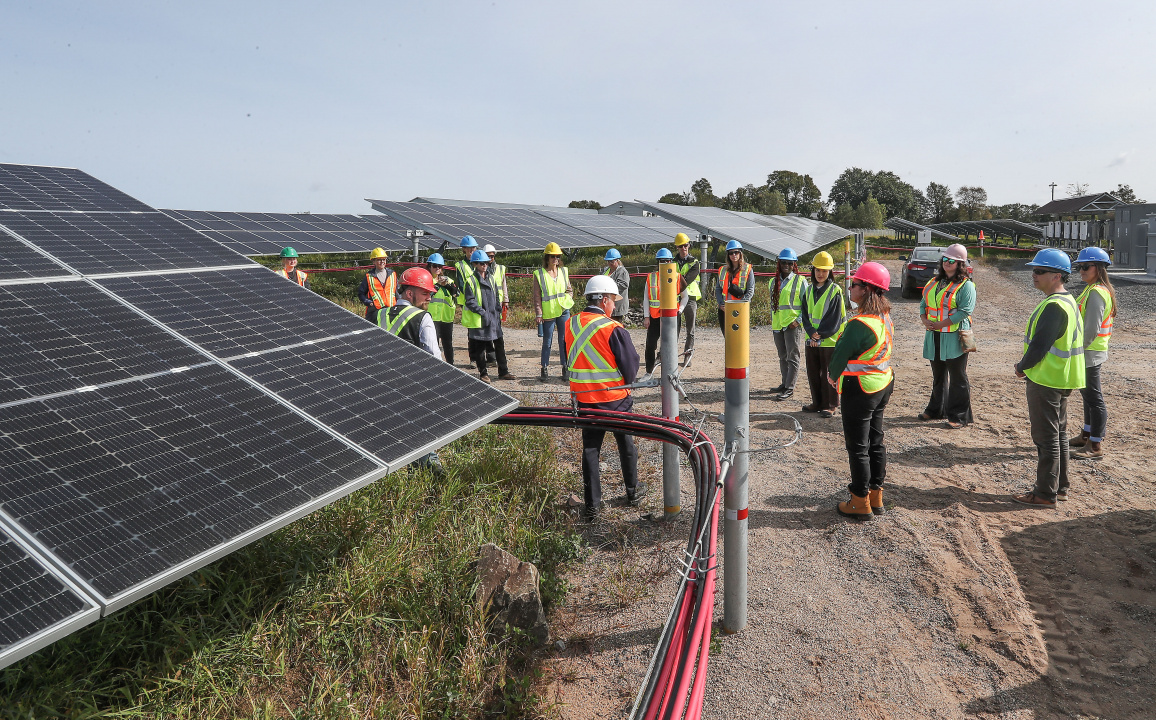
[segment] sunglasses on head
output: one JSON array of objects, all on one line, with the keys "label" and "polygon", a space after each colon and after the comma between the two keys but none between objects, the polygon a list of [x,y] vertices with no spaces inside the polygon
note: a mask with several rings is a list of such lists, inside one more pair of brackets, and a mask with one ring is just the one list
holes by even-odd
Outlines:
[{"label": "sunglasses on head", "polygon": [[1052,273],[1058,273],[1061,271],[1051,269],[1041,268],[1033,268],[1033,275],[1039,276]]},{"label": "sunglasses on head", "polygon": [[959,261],[957,259],[944,256],[941,261],[948,264],[955,264]]}]

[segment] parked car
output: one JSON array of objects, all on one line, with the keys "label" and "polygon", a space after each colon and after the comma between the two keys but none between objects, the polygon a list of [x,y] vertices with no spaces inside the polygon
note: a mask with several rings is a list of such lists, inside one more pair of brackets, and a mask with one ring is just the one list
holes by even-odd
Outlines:
[{"label": "parked car", "polygon": [[[946,248],[935,246],[915,248],[910,256],[901,256],[904,264],[901,274],[901,296],[909,298],[919,297],[924,287],[935,275]],[[973,273],[973,267],[968,260],[966,271],[970,278]]]}]

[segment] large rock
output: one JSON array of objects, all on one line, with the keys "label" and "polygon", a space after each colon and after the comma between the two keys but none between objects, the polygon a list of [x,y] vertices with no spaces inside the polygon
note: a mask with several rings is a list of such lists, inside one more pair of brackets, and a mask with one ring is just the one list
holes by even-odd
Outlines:
[{"label": "large rock", "polygon": [[538,569],[530,562],[522,562],[496,545],[488,543],[480,548],[477,569],[479,584],[477,595],[479,606],[486,611],[492,632],[504,634],[507,626],[520,628],[537,644],[545,644],[549,633],[540,593]]}]

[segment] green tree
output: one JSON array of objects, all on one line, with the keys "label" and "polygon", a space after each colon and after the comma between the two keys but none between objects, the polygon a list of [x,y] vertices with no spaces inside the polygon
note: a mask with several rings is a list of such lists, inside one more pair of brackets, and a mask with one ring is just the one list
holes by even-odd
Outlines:
[{"label": "green tree", "polygon": [[797,213],[806,217],[810,217],[819,211],[822,205],[821,192],[816,185],[810,175],[805,175],[785,170],[779,170],[769,174],[767,180],[767,186],[770,190],[779,192],[784,199],[786,207],[786,212]]},{"label": "green tree", "polygon": [[954,199],[950,187],[946,185],[930,182],[926,190],[927,209],[926,216],[931,223],[938,223],[947,222],[954,208]]},{"label": "green tree", "polygon": [[845,228],[864,228],[877,229],[882,227],[885,217],[884,207],[872,196],[868,195],[865,201],[855,206],[845,202],[836,207],[830,218],[830,222]]},{"label": "green tree", "polygon": [[706,178],[702,178],[691,185],[691,204],[698,206],[715,206],[718,200],[713,193],[712,186]]},{"label": "green tree", "polygon": [[923,220],[923,214],[927,201],[922,192],[905,182],[895,173],[888,171],[874,172],[853,167],[844,171],[834,183],[828,195],[828,204],[835,209],[846,203],[856,208],[867,201],[868,197],[874,197],[881,206],[885,215],[893,215],[917,222]]},{"label": "green tree", "polygon": [[658,199],[659,203],[678,205],[691,205],[690,200],[689,193],[681,193],[676,192],[665,194]]},{"label": "green tree", "polygon": [[1118,184],[1117,189],[1111,193],[1114,197],[1127,204],[1142,204],[1146,202],[1142,199],[1138,198],[1130,185],[1124,184]]},{"label": "green tree", "polygon": [[787,212],[786,203],[781,193],[764,186],[755,187],[752,183],[737,189],[718,199],[717,206],[726,210],[753,212],[769,215],[781,215]]},{"label": "green tree", "polygon": [[988,197],[985,189],[978,186],[961,186],[956,192],[955,196],[958,203],[958,211],[960,219],[969,220],[985,219],[991,215],[987,211],[987,201]]},{"label": "green tree", "polygon": [[1024,222],[1031,222],[1034,211],[1040,206],[1037,204],[1010,203],[998,206],[989,206],[988,210],[993,218],[1017,220]]},{"label": "green tree", "polygon": [[592,200],[577,200],[575,201],[571,201],[568,206],[568,208],[602,210],[602,206],[599,202]]}]

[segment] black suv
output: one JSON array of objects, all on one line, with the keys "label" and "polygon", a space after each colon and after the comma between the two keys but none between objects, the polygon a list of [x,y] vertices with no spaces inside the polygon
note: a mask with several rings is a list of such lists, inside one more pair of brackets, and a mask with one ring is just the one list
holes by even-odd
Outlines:
[{"label": "black suv", "polygon": [[[915,248],[910,256],[901,256],[901,260],[905,261],[901,276],[901,296],[909,298],[919,297],[926,283],[936,275],[940,261],[946,251],[945,247],[929,246]],[[969,261],[967,267],[967,273],[969,277],[974,273]]]}]

